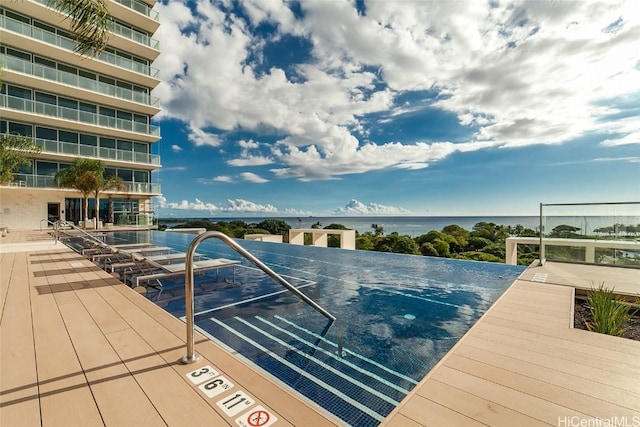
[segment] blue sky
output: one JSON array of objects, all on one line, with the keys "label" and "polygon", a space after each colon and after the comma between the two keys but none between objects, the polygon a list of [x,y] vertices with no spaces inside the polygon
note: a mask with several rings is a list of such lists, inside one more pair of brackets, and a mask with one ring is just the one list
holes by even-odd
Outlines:
[{"label": "blue sky", "polygon": [[164,0],[156,5],[162,24],[155,37],[160,40],[162,53],[155,63],[163,82],[154,91],[164,110],[155,118],[163,133],[157,148],[163,167],[157,175],[164,196],[155,200],[159,217],[332,216],[361,215],[536,215],[540,203],[640,201],[640,15],[637,1],[515,2],[497,1],[357,0],[252,1]]}]

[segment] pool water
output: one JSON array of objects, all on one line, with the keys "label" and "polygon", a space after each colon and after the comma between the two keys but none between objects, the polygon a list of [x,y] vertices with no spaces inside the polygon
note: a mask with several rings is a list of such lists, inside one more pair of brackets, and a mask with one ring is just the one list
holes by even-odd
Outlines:
[{"label": "pool water", "polygon": [[[234,272],[228,269],[196,278],[195,312],[196,326],[212,339],[230,348],[350,425],[357,426],[377,426],[407,394],[451,348],[525,269],[520,266],[363,251],[357,251],[239,240],[242,246],[339,319],[333,324],[217,239],[209,239],[201,243],[196,252],[215,258],[220,257],[244,261]],[[177,317],[184,317],[184,279],[165,281],[162,291],[149,291],[146,296]],[[147,241],[185,251],[194,236],[161,232],[114,233],[119,242]]]}]

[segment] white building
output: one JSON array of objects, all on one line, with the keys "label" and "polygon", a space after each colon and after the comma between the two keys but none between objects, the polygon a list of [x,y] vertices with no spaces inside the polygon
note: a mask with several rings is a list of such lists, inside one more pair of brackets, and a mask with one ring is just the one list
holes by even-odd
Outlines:
[{"label": "white building", "polygon": [[[152,171],[160,168],[160,159],[151,148],[160,138],[159,128],[151,124],[152,117],[160,111],[158,100],[150,96],[151,90],[159,84],[158,71],[150,66],[160,53],[158,42],[152,38],[159,26],[158,13],[150,9],[156,0],[106,0],[112,19],[108,47],[94,59],[74,53],[75,44],[70,33],[70,20],[47,5],[47,0],[21,0],[0,2],[0,63],[4,70],[0,95],[0,133],[17,133],[33,139],[43,150],[32,159],[32,167],[22,170],[11,183],[0,187],[0,225],[15,229],[38,228],[43,220],[65,219],[76,223],[84,217],[82,195],[77,190],[57,188],[53,182],[54,174],[80,156],[103,161],[107,175],[121,176],[128,191],[102,193],[98,218],[104,222],[146,225],[152,221],[151,197],[161,194],[159,185],[152,182]],[[93,200],[90,199],[89,213],[93,216]]]}]

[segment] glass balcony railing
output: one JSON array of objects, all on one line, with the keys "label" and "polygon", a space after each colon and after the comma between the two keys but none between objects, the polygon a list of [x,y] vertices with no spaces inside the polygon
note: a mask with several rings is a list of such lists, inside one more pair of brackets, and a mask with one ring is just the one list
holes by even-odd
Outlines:
[{"label": "glass balcony railing", "polygon": [[[150,47],[153,49],[159,50],[159,41],[149,37],[148,35],[136,30],[127,27],[112,21],[110,24],[110,31],[121,36]],[[48,7],[49,7],[49,0],[32,0]],[[149,17],[150,15],[139,11],[144,7],[139,7],[135,9]],[[157,12],[155,12],[156,18],[153,19],[157,21]],[[146,9],[149,9],[148,5]]]},{"label": "glass balcony railing", "polygon": [[540,209],[541,225],[541,259],[545,260],[636,267],[640,268],[640,202],[622,203],[564,204],[542,204]]},{"label": "glass balcony railing", "polygon": [[159,107],[159,98],[151,97],[147,94],[111,85],[91,79],[67,72],[58,70],[52,67],[34,63],[11,55],[0,54],[0,63],[6,69],[57,82],[96,92],[126,100],[156,107]]},{"label": "glass balcony railing", "polygon": [[155,21],[159,21],[159,14],[146,4],[137,0],[115,0],[115,1],[144,15],[147,16]]},{"label": "glass balcony railing", "polygon": [[[14,174],[14,180],[7,185],[14,187],[37,188],[59,188],[55,185],[53,176],[22,174]],[[144,183],[124,182],[127,189],[121,193],[146,194],[161,194],[160,189],[160,184],[150,183]]]},{"label": "glass balcony railing", "polygon": [[94,113],[26,99],[7,95],[0,95],[0,107],[43,115],[100,126],[155,136],[160,136],[160,127],[137,122]]},{"label": "glass balcony railing", "polygon": [[160,44],[158,40],[152,38],[145,34],[128,27],[122,25],[118,23],[112,21],[110,24],[110,31],[125,38],[132,40],[136,42],[144,45],[156,50],[160,50],[159,49]]},{"label": "glass balcony railing", "polygon": [[156,194],[161,194],[160,189],[160,184],[150,183],[134,183],[126,182],[124,183],[127,187],[126,192],[131,193],[138,193],[138,194],[142,193],[149,194],[147,193]]},{"label": "glass balcony railing", "polygon": [[[76,42],[71,39],[17,20],[0,14],[0,26],[6,29],[61,48],[72,51],[76,48]],[[158,74],[158,70],[145,64],[117,55],[111,52],[103,51],[96,58],[100,60],[119,67],[152,77],[157,78]]]},{"label": "glass balcony railing", "polygon": [[32,138],[32,141],[41,148],[43,153],[71,155],[107,160],[111,160],[138,163],[153,165],[160,165],[160,156],[152,154],[135,152],[109,148],[92,146],[38,138]]}]

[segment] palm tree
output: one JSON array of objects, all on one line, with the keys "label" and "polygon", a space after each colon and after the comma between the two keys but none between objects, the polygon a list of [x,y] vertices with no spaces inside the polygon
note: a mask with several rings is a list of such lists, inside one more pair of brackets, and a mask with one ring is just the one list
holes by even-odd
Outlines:
[{"label": "palm tree", "polygon": [[104,174],[104,166],[100,160],[80,158],[75,160],[70,166],[57,172],[54,178],[54,182],[61,188],[73,188],[81,192],[83,196],[84,207],[85,225],[88,221],[88,200],[90,195],[97,189],[100,177]]},{"label": "palm tree", "polygon": [[96,222],[95,226],[97,229],[97,224],[99,213],[99,195],[103,192],[113,190],[122,191],[126,191],[127,187],[123,182],[121,177],[115,176],[110,176],[107,178],[104,177],[103,173],[96,176],[96,180],[94,190],[93,188],[93,193],[95,201],[95,216]]},{"label": "palm tree", "polygon": [[371,224],[371,228],[374,229],[374,235],[376,236],[380,236],[384,235],[384,228],[376,223],[372,223],[374,224]]},{"label": "palm tree", "polygon": [[71,22],[71,29],[77,44],[75,51],[81,55],[95,56],[102,52],[107,45],[109,37],[110,15],[107,8],[107,4],[105,0],[48,0],[48,6],[54,8],[67,15]]},{"label": "palm tree", "polygon": [[16,134],[2,134],[0,137],[0,184],[6,184],[12,181],[14,177],[13,174],[19,172],[21,167],[26,166],[30,166],[31,162],[27,159],[26,155],[31,154],[35,154],[41,151],[41,147],[35,144],[32,140]]}]

